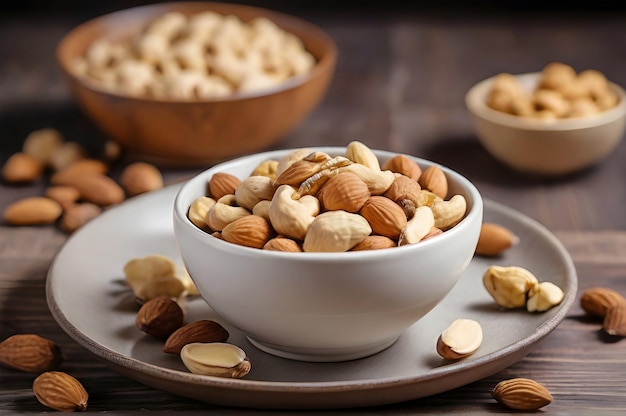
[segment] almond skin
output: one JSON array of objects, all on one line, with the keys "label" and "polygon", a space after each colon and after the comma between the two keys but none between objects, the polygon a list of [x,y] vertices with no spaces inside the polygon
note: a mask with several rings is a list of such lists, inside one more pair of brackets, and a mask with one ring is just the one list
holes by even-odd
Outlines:
[{"label": "almond skin", "polygon": [[380,235],[370,235],[351,249],[351,251],[375,250],[388,248],[397,247],[397,243],[393,240],[387,237]]},{"label": "almond skin", "polygon": [[4,164],[2,171],[2,175],[5,181],[11,183],[27,183],[32,182],[39,178],[43,171],[43,166],[36,158],[24,153],[14,153]]},{"label": "almond skin", "polygon": [[29,197],[17,201],[6,207],[3,213],[4,222],[14,225],[42,225],[54,223],[61,215],[63,210],[59,203],[51,199],[44,197]]},{"label": "almond skin", "polygon": [[18,334],[5,339],[0,345],[0,363],[4,366],[25,372],[39,373],[51,370],[57,367],[62,360],[61,352],[57,345],[52,341],[34,334]]},{"label": "almond skin", "polygon": [[620,294],[612,289],[602,287],[588,288],[580,295],[580,304],[583,310],[590,316],[596,318],[604,319],[608,309],[626,303],[626,299]]},{"label": "almond skin", "polygon": [[143,162],[136,162],[125,167],[120,176],[120,183],[129,196],[134,196],[163,188],[164,184],[162,175],[159,169],[155,166],[151,164]]},{"label": "almond skin", "polygon": [[179,354],[184,345],[197,342],[201,343],[214,342],[225,342],[229,336],[229,332],[220,324],[212,320],[201,320],[183,326],[178,329],[168,337],[163,348],[163,352],[171,354]]},{"label": "almond skin", "polygon": [[626,336],[626,303],[620,303],[619,305],[608,308],[605,316],[603,322],[602,329],[609,335],[613,336],[622,337]]},{"label": "almond skin", "polygon": [[102,213],[102,208],[95,204],[87,202],[79,203],[66,206],[58,226],[67,233],[72,233]]},{"label": "almond skin", "polygon": [[100,206],[105,206],[117,204],[121,202],[125,199],[125,193],[121,186],[111,178],[103,174],[92,172],[83,172],[80,174],[75,174],[70,171],[60,175],[55,175],[50,181],[55,185],[71,186],[75,188],[79,191],[82,200],[93,203]]},{"label": "almond skin", "polygon": [[77,379],[66,373],[57,371],[44,372],[33,381],[33,392],[40,403],[52,409],[64,412],[86,411],[88,402],[88,394],[82,385]]},{"label": "almond skin", "polygon": [[396,203],[387,197],[381,196],[371,196],[365,203],[360,212],[362,216],[366,218],[375,234],[382,235],[397,241],[402,231],[407,225],[407,220],[403,209]]},{"label": "almond skin", "polygon": [[161,296],[152,299],[143,304],[138,313],[136,319],[136,326],[142,331],[158,338],[166,338],[183,325],[184,315],[182,308],[173,300],[166,296]]},{"label": "almond skin", "polygon": [[264,250],[278,251],[291,252],[303,252],[302,248],[299,243],[292,239],[286,237],[278,236],[269,240],[263,247]]},{"label": "almond skin", "polygon": [[494,223],[483,223],[481,229],[476,249],[476,254],[489,257],[499,255],[513,246],[518,243],[518,237],[505,227]]},{"label": "almond skin", "polygon": [[237,187],[240,184],[241,180],[234,175],[223,172],[216,172],[211,178],[208,183],[207,189],[209,196],[217,200],[226,195],[234,194]]},{"label": "almond skin", "polygon": [[425,169],[420,177],[418,181],[422,188],[430,191],[440,197],[446,199],[448,191],[448,186],[447,179],[443,171],[438,166],[434,165]]},{"label": "almond skin", "polygon": [[349,172],[344,172],[330,178],[322,187],[318,193],[317,196],[323,208],[327,210],[342,210],[353,213],[358,212],[363,206],[371,194],[366,184],[356,174]]},{"label": "almond skin", "polygon": [[546,387],[533,380],[525,378],[515,378],[513,379],[505,380],[497,384],[492,392],[492,396],[501,404],[509,408],[517,410],[537,410],[551,403],[553,399],[551,394]]},{"label": "almond skin", "polygon": [[232,243],[254,248],[262,248],[275,234],[269,222],[263,217],[255,215],[247,215],[232,222],[225,226],[222,231],[222,236],[224,240]]},{"label": "almond skin", "polygon": [[381,168],[383,170],[390,170],[395,173],[399,173],[410,178],[411,179],[416,181],[421,177],[422,171],[419,165],[412,159],[405,155],[396,155],[385,162]]}]

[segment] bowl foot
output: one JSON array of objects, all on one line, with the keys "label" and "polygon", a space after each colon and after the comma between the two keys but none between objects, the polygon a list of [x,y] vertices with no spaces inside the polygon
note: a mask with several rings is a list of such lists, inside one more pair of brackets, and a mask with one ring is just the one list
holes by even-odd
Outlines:
[{"label": "bowl foot", "polygon": [[331,348],[327,349],[315,348],[304,348],[290,347],[268,343],[256,340],[250,337],[246,337],[254,346],[267,353],[283,358],[301,361],[314,362],[336,362],[353,360],[367,357],[373,355],[386,349],[392,345],[400,337],[396,337],[373,344],[363,346],[344,348]]}]

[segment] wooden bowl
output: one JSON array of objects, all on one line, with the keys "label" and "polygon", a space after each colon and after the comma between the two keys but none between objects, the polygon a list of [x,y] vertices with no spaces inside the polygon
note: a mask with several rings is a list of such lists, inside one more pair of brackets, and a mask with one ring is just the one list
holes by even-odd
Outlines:
[{"label": "wooden bowl", "polygon": [[[135,7],[101,16],[80,25],[64,36],[57,48],[58,62],[80,107],[101,129],[124,148],[141,155],[168,163],[186,166],[197,166],[264,149],[279,141],[311,112],[323,98],[333,75],[337,56],[337,48],[332,39],[321,29],[298,18],[261,8],[231,4],[207,2],[174,2]],[[114,41],[135,33],[151,21],[167,12],[176,11],[189,15],[208,10],[224,15],[235,15],[245,22],[258,17],[266,17],[280,27],[301,39],[306,49],[315,57],[317,62],[310,72],[305,75],[291,78],[274,88],[257,93],[240,93],[220,99],[197,101],[169,101],[118,95],[80,77],[74,72],[72,64],[76,58],[82,56],[94,40],[104,38]]]}]

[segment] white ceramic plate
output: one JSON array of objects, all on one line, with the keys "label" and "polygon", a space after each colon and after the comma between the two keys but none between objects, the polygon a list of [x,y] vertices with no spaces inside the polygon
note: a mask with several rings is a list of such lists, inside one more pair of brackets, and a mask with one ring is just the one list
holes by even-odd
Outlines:
[{"label": "white ceramic plate", "polygon": [[[236,329],[227,327],[231,334],[229,341],[243,348],[251,360],[253,370],[243,379],[226,379],[190,374],[177,357],[161,353],[162,343],[135,328],[135,319],[138,307],[123,281],[123,265],[131,259],[151,254],[167,255],[182,265],[172,232],[172,204],[179,185],[174,185],[159,191],[134,198],[106,212],[73,234],[57,254],[49,271],[47,283],[48,304],[55,319],[72,338],[121,374],[152,387],[213,404],[254,408],[313,409],[369,406],[393,403],[420,398],[456,388],[500,371],[524,357],[536,343],[547,335],[564,319],[576,296],[577,281],[575,268],[570,257],[559,241],[539,223],[509,208],[491,201],[485,201],[485,220],[505,225],[520,237],[520,243],[498,258],[474,258],[458,284],[442,303],[412,327],[391,347],[371,357],[340,363],[306,363],[272,356],[257,349]],[[482,273],[492,264],[521,266],[530,270],[542,281],[552,281],[564,290],[565,298],[562,304],[544,313],[531,314],[523,310],[499,310],[482,285]],[[438,357],[435,346],[438,336],[453,320],[461,317],[474,319],[481,323],[484,331],[484,342],[476,353],[462,361],[448,362]],[[200,298],[190,300],[187,320],[210,319],[220,320]]]}]

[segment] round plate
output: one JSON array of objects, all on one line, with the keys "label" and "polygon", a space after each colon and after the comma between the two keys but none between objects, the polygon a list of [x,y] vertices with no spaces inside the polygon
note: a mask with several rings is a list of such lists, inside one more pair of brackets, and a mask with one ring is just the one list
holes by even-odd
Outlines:
[{"label": "round plate", "polygon": [[[309,363],[280,358],[258,350],[236,329],[225,325],[232,335],[228,341],[246,350],[252,364],[252,371],[242,379],[228,379],[190,374],[185,368],[179,358],[162,352],[163,343],[136,329],[135,319],[138,308],[131,291],[124,285],[123,266],[131,259],[152,254],[169,256],[182,266],[172,229],[172,205],[180,184],[133,198],[96,218],[72,235],[57,254],[49,271],[47,282],[47,298],[52,314],[62,328],[75,340],[120,373],[154,388],[217,405],[259,408],[312,409],[370,406],[411,400],[456,388],[500,371],[524,357],[536,343],[546,336],[564,319],[576,296],[577,281],[575,268],[569,255],[555,236],[537,222],[509,208],[489,200],[485,201],[485,220],[506,226],[519,236],[520,242],[500,257],[492,258],[475,257],[453,291],[425,317],[407,330],[396,343],[380,353],[363,359],[336,363]],[[563,289],[566,298],[559,306],[543,313],[499,309],[483,286],[482,277],[487,267],[494,264],[526,267],[541,281],[551,281]],[[484,332],[484,342],[472,356],[457,362],[443,360],[436,352],[436,342],[441,331],[457,318],[469,318],[480,322]],[[187,320],[220,319],[201,298],[189,299]]]}]

